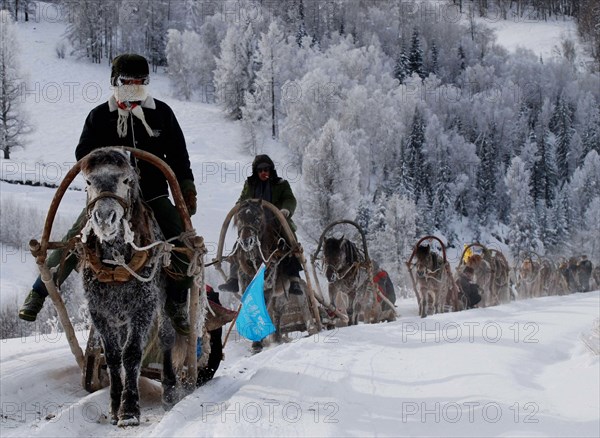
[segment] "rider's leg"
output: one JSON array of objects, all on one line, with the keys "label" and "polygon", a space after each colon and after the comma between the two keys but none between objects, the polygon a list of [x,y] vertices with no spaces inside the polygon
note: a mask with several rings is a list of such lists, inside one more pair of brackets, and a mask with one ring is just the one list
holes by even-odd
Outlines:
[{"label": "rider's leg", "polygon": [[[167,299],[165,305],[165,310],[171,319],[174,327],[177,332],[183,335],[189,334],[190,330],[187,309],[187,302],[188,290],[191,286],[193,281],[192,277],[187,276],[187,271],[189,263],[188,259],[180,253],[171,253],[171,265],[169,269],[173,274],[168,276],[166,291]],[[183,222],[176,208],[166,196],[152,200],[147,203],[151,208],[165,238],[169,239],[180,235],[184,230]],[[170,243],[180,247],[185,246],[177,240]]]},{"label": "rider's leg", "polygon": [[[48,295],[47,289],[40,276],[38,276],[23,304],[19,310],[19,318],[31,322],[36,320],[38,314],[43,307],[45,299]],[[71,254],[66,257],[62,266],[54,275],[54,281],[60,287],[62,284],[77,265],[78,260],[75,254]],[[63,238],[61,242],[66,242],[78,234],[88,218],[84,209],[71,228]],[[57,267],[62,260],[65,249],[58,249],[50,252],[45,264],[51,269]]]},{"label": "rider's leg", "polygon": [[239,267],[238,263],[234,261],[230,264],[229,276],[225,283],[219,285],[218,288],[220,291],[231,292],[238,292],[239,288],[238,273]]},{"label": "rider's leg", "polygon": [[303,293],[302,289],[300,285],[300,279],[299,274],[302,267],[300,263],[296,257],[291,255],[281,261],[282,265],[282,269],[284,273],[288,276],[290,280],[290,284],[288,292],[293,295],[302,295]]}]

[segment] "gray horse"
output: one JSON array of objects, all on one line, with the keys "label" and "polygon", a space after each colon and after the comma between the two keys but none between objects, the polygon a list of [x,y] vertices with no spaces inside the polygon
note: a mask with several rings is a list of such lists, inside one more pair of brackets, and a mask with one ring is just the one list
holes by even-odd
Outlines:
[{"label": "gray horse", "polygon": [[82,258],[84,293],[87,300],[92,321],[101,337],[110,378],[110,421],[119,426],[140,425],[140,415],[138,382],[143,352],[155,317],[159,314],[159,341],[163,358],[162,384],[163,390],[163,406],[167,409],[176,402],[176,376],[172,362],[172,350],[177,336],[168,317],[164,314],[165,278],[156,247],[144,250],[139,249],[164,238],[152,213],[141,200],[137,175],[125,153],[115,148],[102,148],[92,152],[82,161],[81,170],[87,186],[87,212],[88,220],[82,231],[83,254]]}]

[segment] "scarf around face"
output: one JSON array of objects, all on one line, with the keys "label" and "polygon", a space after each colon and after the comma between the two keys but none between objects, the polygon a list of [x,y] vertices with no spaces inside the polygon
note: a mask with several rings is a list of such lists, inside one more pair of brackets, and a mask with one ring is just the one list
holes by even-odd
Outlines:
[{"label": "scarf around face", "polygon": [[145,119],[144,113],[141,105],[135,102],[145,100],[148,95],[145,85],[121,85],[114,88],[114,95],[118,108],[117,134],[122,138],[127,136],[127,123],[130,114],[139,119],[150,137],[154,137],[155,135],[152,129],[148,124]]}]

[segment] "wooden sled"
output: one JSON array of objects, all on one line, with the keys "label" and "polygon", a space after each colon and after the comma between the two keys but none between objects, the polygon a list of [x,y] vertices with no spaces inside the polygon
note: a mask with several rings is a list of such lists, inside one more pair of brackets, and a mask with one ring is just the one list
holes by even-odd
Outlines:
[{"label": "wooden sled", "polygon": [[[46,261],[48,250],[66,248],[69,242],[50,242],[50,236],[52,227],[58,208],[66,190],[80,172],[81,159],[67,173],[57,189],[50,205],[40,242],[34,239],[29,242],[30,250],[36,261],[40,274],[58,314],[58,318],[65,332],[69,346],[82,373],[82,384],[85,389],[92,392],[108,385],[108,379],[106,375],[106,366],[100,341],[92,327],[85,352],[81,348],[77,340],[63,301]],[[195,267],[194,277],[198,280],[193,282],[191,289],[189,304],[189,320],[191,328],[191,332],[188,338],[185,363],[186,377],[184,384],[188,387],[195,387],[197,370],[197,360],[196,355],[197,343],[196,324],[199,307],[199,290],[204,290],[204,266],[203,257],[206,251],[202,237],[195,234],[178,182],[171,168],[160,158],[147,152],[128,147],[119,148],[130,153],[139,159],[149,162],[161,170],[168,181],[176,206],[184,225],[184,230],[189,236],[189,246],[174,249],[187,253]]]}]

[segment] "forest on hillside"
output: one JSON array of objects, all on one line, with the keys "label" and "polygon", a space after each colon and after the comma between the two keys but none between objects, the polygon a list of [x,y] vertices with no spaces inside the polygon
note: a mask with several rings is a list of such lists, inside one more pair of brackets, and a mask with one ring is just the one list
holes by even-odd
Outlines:
[{"label": "forest on hillside", "polygon": [[[466,227],[477,240],[490,235],[510,248],[513,261],[530,251],[559,257],[585,253],[596,263],[600,261],[600,49],[600,4],[594,0],[453,0],[445,1],[337,0],[235,1],[167,0],[60,1],[41,4],[29,1],[1,0],[17,20],[32,19],[54,7],[69,25],[64,40],[56,47],[57,56],[77,56],[89,62],[105,63],[119,52],[137,52],[146,55],[155,69],[166,68],[176,97],[215,103],[246,128],[245,149],[253,155],[274,140],[288,149],[289,165],[302,171],[298,192],[303,233],[316,241],[326,225],[339,218],[355,219],[366,229],[375,254],[385,266],[399,269],[418,236],[440,234],[448,244],[462,247],[461,233]],[[576,20],[583,50],[568,36],[559,43],[551,60],[524,49],[511,53],[497,43],[486,23],[496,19],[519,21]]]}]

